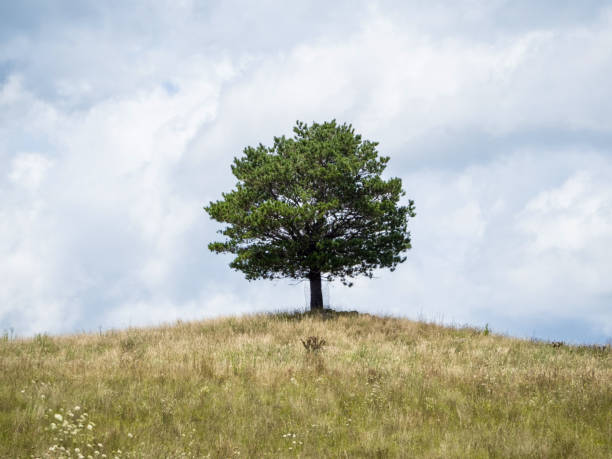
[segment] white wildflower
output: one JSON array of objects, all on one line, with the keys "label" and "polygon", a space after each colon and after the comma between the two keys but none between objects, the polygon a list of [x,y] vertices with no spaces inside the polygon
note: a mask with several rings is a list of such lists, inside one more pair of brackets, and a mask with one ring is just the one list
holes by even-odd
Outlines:
[{"label": "white wildflower", "polygon": [[57,413],[54,416],[55,419],[61,422],[63,420],[63,416],[61,414]]}]

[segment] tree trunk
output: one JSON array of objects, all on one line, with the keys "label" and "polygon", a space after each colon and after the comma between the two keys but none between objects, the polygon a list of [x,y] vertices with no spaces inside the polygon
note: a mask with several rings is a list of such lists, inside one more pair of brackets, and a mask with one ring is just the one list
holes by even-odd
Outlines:
[{"label": "tree trunk", "polygon": [[323,310],[323,303],[321,281],[321,276],[320,272],[310,272],[308,276],[310,283],[310,307],[311,311],[319,310]]}]

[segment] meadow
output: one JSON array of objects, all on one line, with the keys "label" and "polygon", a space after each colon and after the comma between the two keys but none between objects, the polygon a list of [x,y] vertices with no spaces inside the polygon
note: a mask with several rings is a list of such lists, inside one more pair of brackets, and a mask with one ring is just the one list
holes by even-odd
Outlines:
[{"label": "meadow", "polygon": [[39,335],[31,339],[0,338],[0,458],[115,457],[119,458],[286,457],[531,457],[612,458],[612,352],[609,346],[580,346],[516,339],[469,327],[444,327],[436,324],[363,314],[330,312],[322,314],[280,313],[218,319],[156,327],[54,337]]}]

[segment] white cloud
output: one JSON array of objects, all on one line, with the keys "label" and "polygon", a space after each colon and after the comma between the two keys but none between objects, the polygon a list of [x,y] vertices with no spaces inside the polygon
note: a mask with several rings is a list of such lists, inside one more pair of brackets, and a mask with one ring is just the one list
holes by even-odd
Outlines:
[{"label": "white cloud", "polygon": [[[207,79],[183,77],[179,91],[171,94],[161,88],[138,92],[130,98],[105,101],[84,112],[60,112],[25,89],[17,78],[5,84],[0,102],[7,119],[14,116],[6,126],[7,137],[19,135],[19,123],[37,127],[37,135],[53,147],[46,153],[12,153],[8,144],[2,153],[5,158],[12,158],[5,179],[1,228],[4,242],[1,247],[0,269],[6,282],[1,292],[3,314],[20,333],[31,333],[43,327],[50,331],[66,331],[81,321],[85,311],[107,300],[117,300],[130,295],[130,288],[155,292],[163,290],[185,243],[184,234],[202,214],[200,200],[179,195],[171,173],[199,128],[214,117],[221,80],[213,75]],[[32,320],[36,317],[48,317],[50,320]]]},{"label": "white cloud", "polygon": [[40,154],[32,153],[23,153],[18,155],[13,159],[11,172],[9,174],[9,178],[16,186],[24,188],[29,191],[36,191],[45,177],[47,170],[51,165],[51,161]]},{"label": "white cloud", "polygon": [[[542,192],[529,201],[521,214],[517,227],[528,236],[528,241],[522,248],[525,258],[530,260],[511,274],[519,286],[541,295],[553,291],[573,300],[574,305],[593,295],[612,296],[612,286],[609,275],[609,268],[612,264],[612,190],[610,186],[612,179],[612,169],[575,172],[560,186]],[[564,306],[557,304],[556,311]],[[604,319],[610,325],[610,317]]]},{"label": "white cloud", "polygon": [[461,323],[489,323],[494,329],[528,336],[534,331],[549,337],[581,339],[566,329],[555,332],[545,328],[546,322],[572,320],[594,329],[605,335],[612,327],[608,306],[612,291],[608,272],[612,262],[612,209],[609,183],[612,183],[612,165],[607,155],[567,151],[556,153],[557,177],[548,177],[550,161],[538,152],[521,152],[458,171],[417,171],[403,177],[405,185],[417,204],[417,217],[411,222],[413,249],[407,253],[407,261],[394,273],[381,272],[378,279],[359,281],[353,289],[332,288],[332,301],[342,306],[364,305],[383,312]]},{"label": "white cloud", "polygon": [[541,192],[527,204],[523,217],[525,219],[519,223],[519,228],[532,235],[534,239],[530,248],[537,254],[550,250],[573,251],[581,250],[590,245],[596,245],[605,250],[607,239],[612,238],[612,190],[606,176],[600,184],[586,172],[578,172],[573,175],[560,187]]},{"label": "white cloud", "polygon": [[302,305],[302,285],[249,283],[226,267],[229,258],[212,256],[205,248],[217,229],[201,208],[235,183],[228,166],[247,144],[270,143],[274,135],[289,134],[295,119],[320,121],[334,117],[351,123],[367,138],[380,141],[380,152],[392,156],[388,174],[402,176],[408,196],[416,200],[418,216],[411,224],[415,247],[397,273],[382,273],[379,281],[359,280],[353,289],[332,288],[332,303],[347,307],[410,314],[440,315],[463,322],[494,321],[540,314],[591,321],[596,339],[612,329],[603,305],[612,293],[605,274],[612,262],[610,205],[612,109],[601,101],[612,99],[612,87],[606,79],[612,70],[612,15],[608,9],[466,1],[436,5],[349,4],[284,6],[273,1],[239,9],[225,3],[152,3],[148,13],[134,4],[119,13],[108,6],[46,9],[46,22],[36,22],[32,10],[1,33],[7,36],[0,46],[0,161],[0,273],[7,282],[0,287],[0,323],[23,334],[152,322],[214,314]]}]

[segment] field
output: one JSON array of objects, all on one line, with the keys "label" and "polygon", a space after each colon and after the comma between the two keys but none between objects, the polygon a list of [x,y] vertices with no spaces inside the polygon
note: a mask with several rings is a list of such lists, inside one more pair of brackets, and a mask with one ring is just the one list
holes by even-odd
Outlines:
[{"label": "field", "polygon": [[[352,313],[299,314],[258,315],[177,324],[169,326],[57,337],[40,335],[32,339],[0,338],[0,458],[60,457],[438,457],[559,457],[612,458],[612,354],[610,346],[572,346],[507,338],[480,329],[444,327],[435,324]],[[326,341],[318,350],[313,342],[308,350],[301,341],[313,335]]]}]

